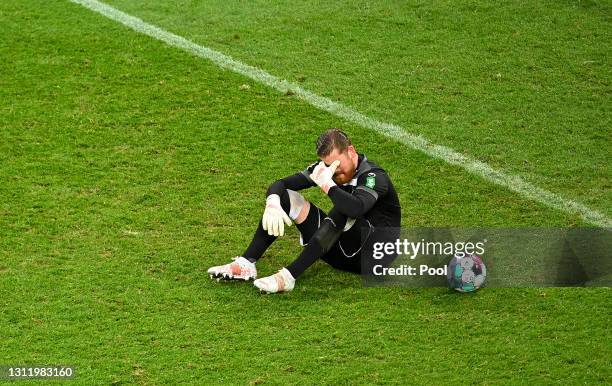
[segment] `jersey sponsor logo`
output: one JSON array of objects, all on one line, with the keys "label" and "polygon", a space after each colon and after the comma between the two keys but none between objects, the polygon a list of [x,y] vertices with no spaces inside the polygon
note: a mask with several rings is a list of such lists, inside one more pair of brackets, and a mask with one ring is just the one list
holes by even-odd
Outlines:
[{"label": "jersey sponsor logo", "polygon": [[371,189],[373,189],[375,185],[375,173],[369,173],[367,177],[366,176],[366,181],[365,186],[366,186]]}]

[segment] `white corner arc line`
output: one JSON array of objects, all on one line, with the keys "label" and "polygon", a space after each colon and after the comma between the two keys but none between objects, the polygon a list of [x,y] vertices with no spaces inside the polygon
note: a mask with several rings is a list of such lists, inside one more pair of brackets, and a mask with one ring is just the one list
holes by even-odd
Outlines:
[{"label": "white corner arc line", "polygon": [[198,44],[148,23],[108,5],[95,0],[68,0],[74,3],[79,4],[112,20],[116,21],[133,30],[213,62],[220,67],[240,74],[284,93],[291,91],[299,98],[320,109],[374,131],[433,157],[462,168],[471,173],[517,193],[524,197],[569,214],[580,216],[585,222],[601,227],[608,228],[612,227],[612,220],[603,214],[575,201],[567,199],[532,184],[515,175],[510,175],[495,169],[487,164],[460,153],[448,147],[432,143],[422,136],[409,133],[399,126],[382,122],[366,116],[344,105],[306,90],[298,85],[272,75],[261,69],[245,64],[219,52]]}]

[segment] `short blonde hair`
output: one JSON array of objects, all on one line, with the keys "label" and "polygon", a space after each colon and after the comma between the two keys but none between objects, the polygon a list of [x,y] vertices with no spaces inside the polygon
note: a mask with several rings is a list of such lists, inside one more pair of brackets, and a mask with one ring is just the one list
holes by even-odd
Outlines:
[{"label": "short blonde hair", "polygon": [[341,130],[337,128],[330,128],[320,135],[316,142],[316,152],[319,157],[323,157],[329,155],[335,148],[340,152],[345,151],[348,147],[352,145],[351,141],[347,135]]}]

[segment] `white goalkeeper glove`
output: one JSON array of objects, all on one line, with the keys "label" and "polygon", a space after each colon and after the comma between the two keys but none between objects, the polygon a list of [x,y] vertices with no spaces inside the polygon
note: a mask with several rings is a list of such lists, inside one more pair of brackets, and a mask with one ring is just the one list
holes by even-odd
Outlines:
[{"label": "white goalkeeper glove", "polygon": [[267,231],[269,235],[278,236],[284,236],[284,222],[288,227],[292,224],[291,220],[282,208],[280,201],[280,196],[276,194],[270,194],[266,200],[266,205],[262,220],[263,229]]},{"label": "white goalkeeper glove", "polygon": [[333,178],[335,172],[340,163],[340,160],[336,160],[328,167],[321,161],[315,168],[311,174],[312,180],[327,194],[330,188],[336,185],[332,178]]}]

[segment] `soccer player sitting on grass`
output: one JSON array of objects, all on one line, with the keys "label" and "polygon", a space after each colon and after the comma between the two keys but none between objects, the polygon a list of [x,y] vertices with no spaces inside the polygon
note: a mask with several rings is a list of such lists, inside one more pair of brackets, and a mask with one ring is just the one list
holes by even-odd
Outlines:
[{"label": "soccer player sitting on grass", "polygon": [[[315,144],[319,160],[303,171],[274,182],[268,189],[265,209],[260,223],[250,244],[242,255],[233,259],[231,263],[210,268],[208,272],[212,278],[246,280],[256,279],[253,284],[262,291],[269,293],[292,291],[297,278],[319,258],[338,269],[360,274],[362,265],[360,252],[364,245],[362,241],[362,229],[368,236],[378,227],[399,227],[401,218],[400,204],[395,190],[386,172],[363,155],[357,153],[348,136],[339,129],[329,129],[320,136]],[[297,259],[274,275],[258,279],[255,264],[277,237],[284,235],[284,224],[290,226],[293,219],[301,235],[300,241],[305,247]],[[333,207],[328,215],[306,199],[297,191],[317,186],[332,200]]]}]

